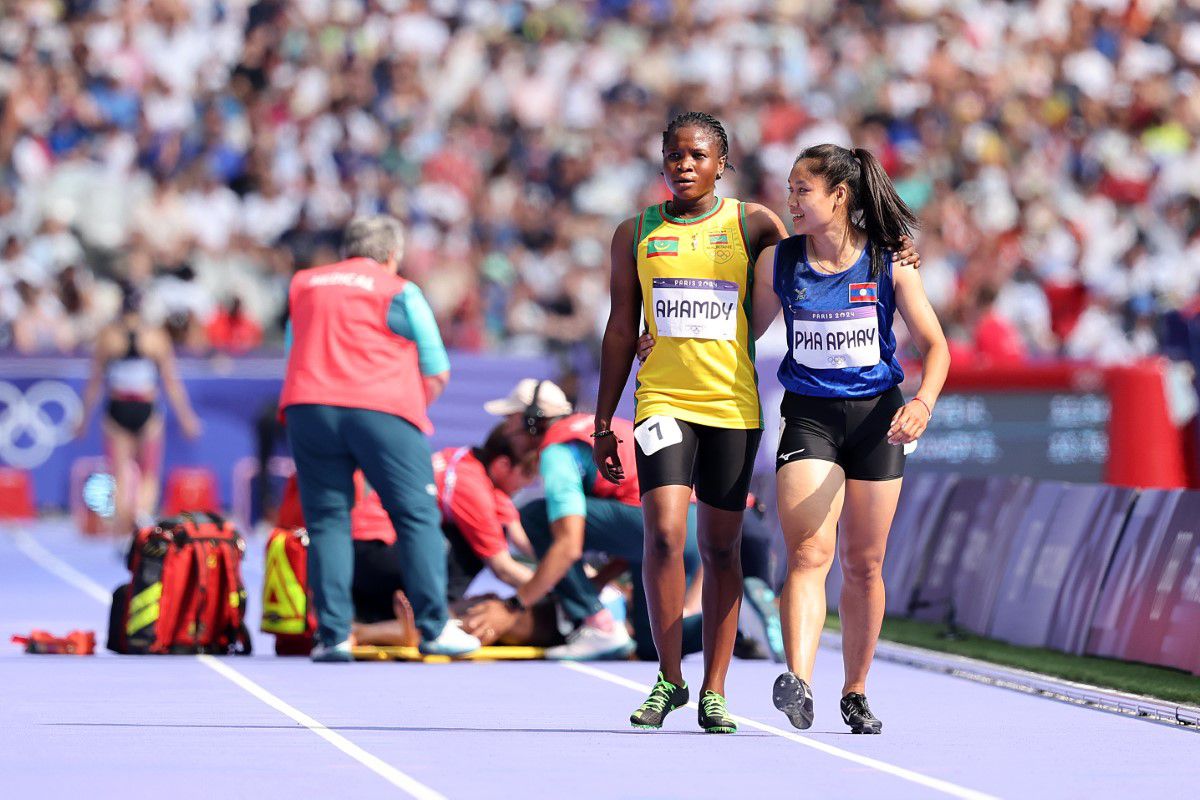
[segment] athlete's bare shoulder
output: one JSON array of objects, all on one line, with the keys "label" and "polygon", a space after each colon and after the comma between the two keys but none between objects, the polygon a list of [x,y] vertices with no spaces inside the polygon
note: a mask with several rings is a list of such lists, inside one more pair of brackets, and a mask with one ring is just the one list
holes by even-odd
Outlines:
[{"label": "athlete's bare shoulder", "polygon": [[787,237],[787,231],[779,217],[767,207],[759,203],[745,202],[746,235],[749,243],[756,254]]},{"label": "athlete's bare shoulder", "polygon": [[746,219],[748,228],[753,229],[773,230],[782,235],[786,235],[786,229],[778,215],[766,206],[758,203],[746,202],[745,207]]},{"label": "athlete's bare shoulder", "polygon": [[124,349],[126,345],[125,327],[115,321],[104,326],[96,336],[95,349],[96,354],[105,358],[118,356]]},{"label": "athlete's bare shoulder", "polygon": [[638,214],[627,218],[620,222],[614,232],[614,238],[623,235],[629,238],[636,234],[636,229],[642,215]]},{"label": "athlete's bare shoulder", "polygon": [[633,250],[636,244],[635,239],[640,215],[624,219],[616,228],[612,238],[611,247],[614,264],[619,258],[623,263],[628,255],[632,259]]},{"label": "athlete's bare shoulder", "polygon": [[161,358],[172,353],[173,349],[169,335],[161,327],[151,326],[141,326],[138,330],[138,337],[139,345],[147,357],[155,359]]}]

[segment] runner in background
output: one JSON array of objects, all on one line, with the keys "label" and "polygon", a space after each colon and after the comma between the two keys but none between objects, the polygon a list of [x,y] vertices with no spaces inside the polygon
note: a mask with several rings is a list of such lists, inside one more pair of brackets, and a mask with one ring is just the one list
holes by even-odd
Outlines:
[{"label": "runner in background", "polygon": [[113,534],[126,537],[134,527],[152,520],[157,508],[163,454],[164,418],[157,404],[160,382],[185,437],[194,439],[201,434],[201,424],[190,403],[187,392],[178,374],[171,340],[163,328],[146,324],[140,312],[141,293],[127,284],[123,289],[121,315],[98,334],[83,399],[84,414],[76,430],[76,437],[86,434],[102,390],[107,397],[101,424],[106,450],[115,481]]}]

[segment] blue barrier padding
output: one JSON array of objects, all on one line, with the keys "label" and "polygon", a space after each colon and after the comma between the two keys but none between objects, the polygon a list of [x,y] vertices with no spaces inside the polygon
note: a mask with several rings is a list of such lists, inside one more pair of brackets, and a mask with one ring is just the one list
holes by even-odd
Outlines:
[{"label": "blue barrier padding", "polygon": [[968,530],[954,580],[952,599],[955,623],[969,632],[984,634],[988,629],[1010,550],[1018,531],[1044,529],[1062,491],[1062,484],[1051,482],[1038,483],[1028,478],[1018,478],[1005,492],[995,516],[976,515]]},{"label": "blue barrier padding", "polygon": [[998,512],[1006,488],[1012,484],[1012,480],[1004,478],[969,478],[959,480],[949,499],[938,529],[918,567],[913,616],[922,619],[936,621],[946,619],[950,613],[954,579],[968,533],[975,519],[994,518]]},{"label": "blue barrier padding", "polygon": [[1105,577],[1093,618],[1085,654],[1122,659],[1129,650],[1140,609],[1146,605],[1143,598],[1153,590],[1149,583],[1153,576],[1157,552],[1166,532],[1166,525],[1183,495],[1182,490],[1147,490],[1138,496],[1122,534],[1112,563]]},{"label": "blue barrier padding", "polygon": [[[1090,510],[1079,516],[1077,504],[1067,496],[1074,487],[1057,481],[1039,485],[1022,524],[1014,532],[1014,540],[1007,559],[995,566],[1002,580],[989,625],[980,632],[1017,644],[1040,646],[1044,643],[1058,596],[1059,582],[1073,553],[1075,543],[1081,537],[1093,515]],[[1049,583],[1053,575],[1059,575],[1053,586]]]},{"label": "blue barrier padding", "polygon": [[[888,588],[886,609],[889,614],[909,614],[926,554],[941,525],[946,505],[959,480],[955,474],[917,472],[906,480],[892,533],[883,567],[884,582]],[[911,502],[906,502],[906,497],[911,497]]]},{"label": "blue barrier padding", "polygon": [[1126,603],[1120,625],[1128,631],[1118,657],[1200,673],[1200,492],[1179,491],[1173,510],[1161,513],[1146,544],[1147,557],[1137,559],[1142,567],[1136,601]]},{"label": "blue barrier padding", "polygon": [[[1046,535],[1070,548],[1069,556],[1050,545],[1045,556],[1039,559],[1043,582],[1054,580],[1058,587],[1058,600],[1052,612],[1044,646],[1076,654],[1082,654],[1090,621],[1096,605],[1100,590],[1136,494],[1135,490],[1123,487],[1071,485],[1067,489]],[[1055,567],[1060,565],[1063,570],[1056,575]]]}]

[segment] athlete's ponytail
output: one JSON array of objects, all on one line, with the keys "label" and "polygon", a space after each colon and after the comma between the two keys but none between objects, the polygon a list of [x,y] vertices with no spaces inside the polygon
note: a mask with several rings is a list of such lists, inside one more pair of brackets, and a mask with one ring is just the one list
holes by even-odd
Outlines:
[{"label": "athlete's ponytail", "polygon": [[807,148],[798,155],[795,164],[805,159],[812,162],[810,172],[824,180],[829,191],[842,183],[847,183],[850,195],[849,211],[851,223],[861,227],[869,239],[871,273],[876,279],[881,274],[885,259],[884,250],[895,251],[902,248],[901,237],[909,235],[918,224],[917,218],[895,191],[893,184],[876,157],[868,150],[859,148],[852,151],[833,144],[823,144]]},{"label": "athlete's ponytail", "polygon": [[[876,244],[893,251],[901,249],[901,237],[909,235],[918,224],[917,218],[898,195],[889,177],[876,157],[869,150],[858,148],[852,152],[860,165],[862,179],[861,190],[855,193],[855,208],[862,213],[861,224],[870,240]],[[881,272],[883,255],[874,247],[871,256],[872,273],[877,276]]]}]

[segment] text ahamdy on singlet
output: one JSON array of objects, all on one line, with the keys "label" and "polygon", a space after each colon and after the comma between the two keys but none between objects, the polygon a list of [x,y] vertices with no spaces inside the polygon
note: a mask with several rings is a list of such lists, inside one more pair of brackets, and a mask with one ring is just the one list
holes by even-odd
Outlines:
[{"label": "text ahamdy on singlet", "polygon": [[731,281],[691,278],[652,278],[652,301],[658,336],[730,340],[736,338],[737,324],[736,310],[739,300],[738,284]]}]

